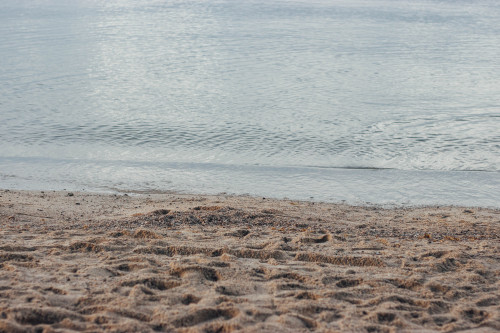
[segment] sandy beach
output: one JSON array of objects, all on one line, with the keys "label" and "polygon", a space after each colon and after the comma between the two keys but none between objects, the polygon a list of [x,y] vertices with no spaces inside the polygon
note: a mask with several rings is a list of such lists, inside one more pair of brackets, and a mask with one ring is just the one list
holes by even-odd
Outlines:
[{"label": "sandy beach", "polygon": [[310,331],[333,332],[418,332],[449,331],[495,332],[500,330],[500,210],[458,207],[432,207],[391,209],[220,195],[212,196],[165,194],[116,195],[69,192],[0,190],[0,332],[69,332],[73,331],[144,332],[156,331],[177,332],[292,332]]}]

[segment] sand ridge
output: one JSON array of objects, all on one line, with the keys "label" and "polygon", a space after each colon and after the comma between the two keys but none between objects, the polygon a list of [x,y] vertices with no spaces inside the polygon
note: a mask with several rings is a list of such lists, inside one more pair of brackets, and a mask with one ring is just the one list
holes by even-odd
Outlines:
[{"label": "sand ridge", "polygon": [[480,208],[446,207],[390,209],[219,195],[213,196],[158,194],[132,196],[83,193],[9,191],[0,191],[0,332],[132,331],[201,332],[263,332],[314,331],[333,332],[450,331],[467,330],[484,332],[500,330],[500,211]]}]

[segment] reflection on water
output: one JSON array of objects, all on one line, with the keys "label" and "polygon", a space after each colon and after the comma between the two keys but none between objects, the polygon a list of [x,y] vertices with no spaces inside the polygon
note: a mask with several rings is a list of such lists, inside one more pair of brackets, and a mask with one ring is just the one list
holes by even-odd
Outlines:
[{"label": "reflection on water", "polygon": [[[46,0],[5,0],[0,3],[0,178],[5,187],[7,179],[18,179],[13,186],[29,186],[20,179],[31,178],[55,185],[70,182],[95,188],[124,182],[123,188],[152,188],[194,191],[225,191],[306,198],[313,196],[328,200],[372,200],[378,195],[362,196],[368,185],[385,196],[377,202],[417,202],[405,183],[377,182],[378,177],[410,177],[409,183],[434,177],[454,182],[437,185],[415,196],[438,200],[444,187],[450,192],[462,191],[464,197],[477,197],[473,204],[483,204],[499,193],[464,181],[454,171],[481,171],[485,183],[498,181],[500,168],[500,65],[500,3],[484,0],[472,3],[434,0],[404,1],[278,1],[190,1],[120,0],[111,2]],[[333,171],[311,172],[310,166],[326,168],[389,168],[391,172]],[[71,161],[74,173],[64,173],[57,161]],[[214,188],[206,188],[203,179],[211,179]],[[456,195],[449,200],[453,203],[465,202]],[[289,194],[290,183],[298,186]],[[259,174],[267,175],[261,185]],[[103,178],[92,178],[95,171]],[[45,164],[50,172],[41,172]],[[270,182],[276,190],[267,189]]]}]

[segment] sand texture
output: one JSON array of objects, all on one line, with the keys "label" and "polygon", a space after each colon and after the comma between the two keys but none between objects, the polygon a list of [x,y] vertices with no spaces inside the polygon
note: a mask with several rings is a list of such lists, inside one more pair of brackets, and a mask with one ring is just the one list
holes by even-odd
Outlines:
[{"label": "sand texture", "polygon": [[333,332],[417,332],[449,331],[500,332],[500,210],[452,207],[389,209],[228,196],[204,196],[169,194],[133,195],[112,195],[59,192],[32,192],[0,190],[0,332],[69,332],[73,331],[146,332],[155,331],[178,332],[295,332],[310,331]]}]

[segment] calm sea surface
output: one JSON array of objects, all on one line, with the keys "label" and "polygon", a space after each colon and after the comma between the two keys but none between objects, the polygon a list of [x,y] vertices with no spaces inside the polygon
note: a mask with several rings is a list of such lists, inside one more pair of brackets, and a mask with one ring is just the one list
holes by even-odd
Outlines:
[{"label": "calm sea surface", "polygon": [[456,204],[500,207],[500,1],[414,0],[299,0],[114,0],[1,0],[0,5],[0,188],[93,190],[98,191],[179,191],[209,193],[229,193],[341,202],[407,205],[430,204]]}]

